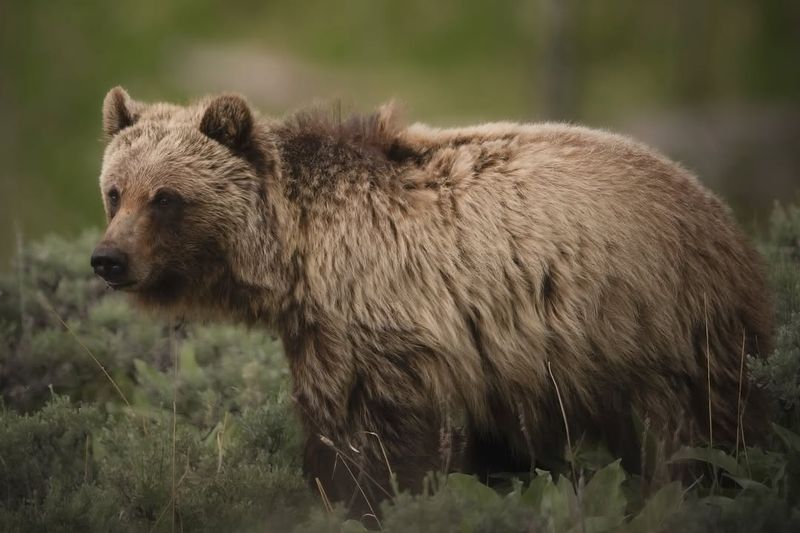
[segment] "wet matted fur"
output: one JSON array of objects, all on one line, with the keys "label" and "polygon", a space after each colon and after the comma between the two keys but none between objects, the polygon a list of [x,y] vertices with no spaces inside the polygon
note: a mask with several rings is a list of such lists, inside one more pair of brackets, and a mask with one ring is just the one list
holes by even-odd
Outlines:
[{"label": "wet matted fur", "polygon": [[[558,384],[572,436],[604,441],[634,469],[639,455],[631,413],[647,416],[662,437],[684,443],[712,442],[731,446],[740,430],[755,439],[765,423],[761,392],[739,376],[743,353],[761,357],[771,350],[771,309],[759,259],[722,203],[683,168],[645,146],[616,134],[567,125],[498,123],[452,130],[400,124],[389,106],[369,116],[337,120],[316,109],[278,120],[260,119],[239,96],[225,95],[186,106],[139,103],[117,87],[105,98],[104,127],[109,140],[100,181],[110,222],[103,243],[127,253],[131,282],[127,289],[138,303],[173,315],[231,319],[270,328],[280,333],[291,370],[294,399],[309,438],[305,462],[309,479],[319,479],[330,497],[351,502],[359,510],[369,509],[350,472],[373,505],[387,492],[390,466],[402,487],[418,488],[426,471],[451,467],[485,475],[495,470],[530,469],[532,461],[562,455],[565,433],[554,382]],[[465,424],[463,440],[452,429]]]}]

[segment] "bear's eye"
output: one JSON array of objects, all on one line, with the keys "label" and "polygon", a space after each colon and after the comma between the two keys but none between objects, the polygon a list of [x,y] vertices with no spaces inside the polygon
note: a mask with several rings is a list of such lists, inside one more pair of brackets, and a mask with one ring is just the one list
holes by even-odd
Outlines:
[{"label": "bear's eye", "polygon": [[119,193],[117,189],[111,189],[108,193],[108,200],[110,207],[115,208],[118,206],[119,200]]},{"label": "bear's eye", "polygon": [[152,205],[157,206],[155,207],[166,208],[178,204],[181,198],[175,193],[171,191],[166,191],[162,190],[155,194],[152,200]]}]

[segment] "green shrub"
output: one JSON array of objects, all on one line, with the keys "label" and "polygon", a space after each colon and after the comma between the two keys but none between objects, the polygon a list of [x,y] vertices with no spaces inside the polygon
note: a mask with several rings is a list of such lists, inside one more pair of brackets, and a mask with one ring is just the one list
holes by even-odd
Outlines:
[{"label": "green shrub", "polygon": [[754,361],[752,367],[756,381],[766,387],[775,403],[774,419],[785,426],[800,430],[800,206],[784,207],[777,204],[771,218],[768,237],[760,248],[767,261],[770,281],[773,288],[776,311],[776,334],[774,351],[766,361]]},{"label": "green shrub", "polygon": [[[234,531],[364,531],[362,523],[346,520],[342,509],[324,510],[318,494],[308,488],[300,472],[302,438],[288,393],[288,371],[279,345],[264,332],[227,325],[168,324],[131,309],[123,296],[107,290],[90,272],[87,259],[98,234],[90,231],[71,241],[54,237],[25,247],[14,271],[0,277],[0,531],[204,531],[225,528]],[[705,463],[710,474],[685,490],[680,483],[664,480],[654,486],[624,472],[614,459],[593,450],[573,450],[577,478],[538,471],[524,482],[511,479],[501,488],[490,489],[469,476],[433,474],[423,495],[399,494],[381,505],[380,524],[384,531],[768,531],[797,531],[800,524],[800,207],[776,207],[767,237],[760,243],[775,292],[777,332],[774,352],[769,359],[749,361],[757,384],[767,389],[774,404],[775,433],[767,449],[750,448],[736,456],[702,448],[683,448],[670,461]]]},{"label": "green shrub", "polygon": [[86,530],[99,531],[107,528],[113,523],[117,508],[114,501],[103,494],[93,482],[98,465],[92,452],[92,435],[102,426],[103,418],[97,407],[74,407],[64,398],[57,398],[31,416],[21,416],[6,408],[0,415],[0,531],[73,531]]},{"label": "green shrub", "polygon": [[0,525],[4,531],[25,530],[55,531],[170,530],[174,518],[181,528],[192,531],[233,527],[263,531],[283,531],[306,515],[311,498],[298,464],[299,435],[291,421],[287,399],[271,398],[261,407],[240,415],[229,416],[210,433],[180,419],[173,427],[172,413],[167,410],[156,416],[143,416],[132,408],[110,415],[95,407],[77,407],[63,397],[58,397],[30,416],[5,410],[0,421],[0,466],[3,482],[0,504]]}]

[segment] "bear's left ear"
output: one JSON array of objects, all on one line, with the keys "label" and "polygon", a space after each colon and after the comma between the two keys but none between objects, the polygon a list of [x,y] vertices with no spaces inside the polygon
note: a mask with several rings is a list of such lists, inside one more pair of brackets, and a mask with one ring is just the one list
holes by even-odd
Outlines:
[{"label": "bear's left ear", "polygon": [[249,106],[242,97],[235,95],[222,95],[213,99],[207,108],[201,121],[200,131],[210,138],[236,151],[242,151],[249,145],[253,128],[253,116]]},{"label": "bear's left ear", "polygon": [[138,119],[141,105],[133,101],[125,90],[118,86],[111,89],[107,94],[104,100],[103,107],[103,129],[107,139],[110,139],[122,130],[134,124]]}]

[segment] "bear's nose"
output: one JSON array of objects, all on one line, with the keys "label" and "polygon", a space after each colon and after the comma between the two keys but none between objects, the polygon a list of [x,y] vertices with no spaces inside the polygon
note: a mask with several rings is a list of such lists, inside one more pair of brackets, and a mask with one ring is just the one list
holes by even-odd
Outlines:
[{"label": "bear's nose", "polygon": [[122,284],[125,280],[128,263],[126,254],[117,248],[105,245],[100,245],[94,251],[91,257],[91,265],[95,273],[111,284]]}]

